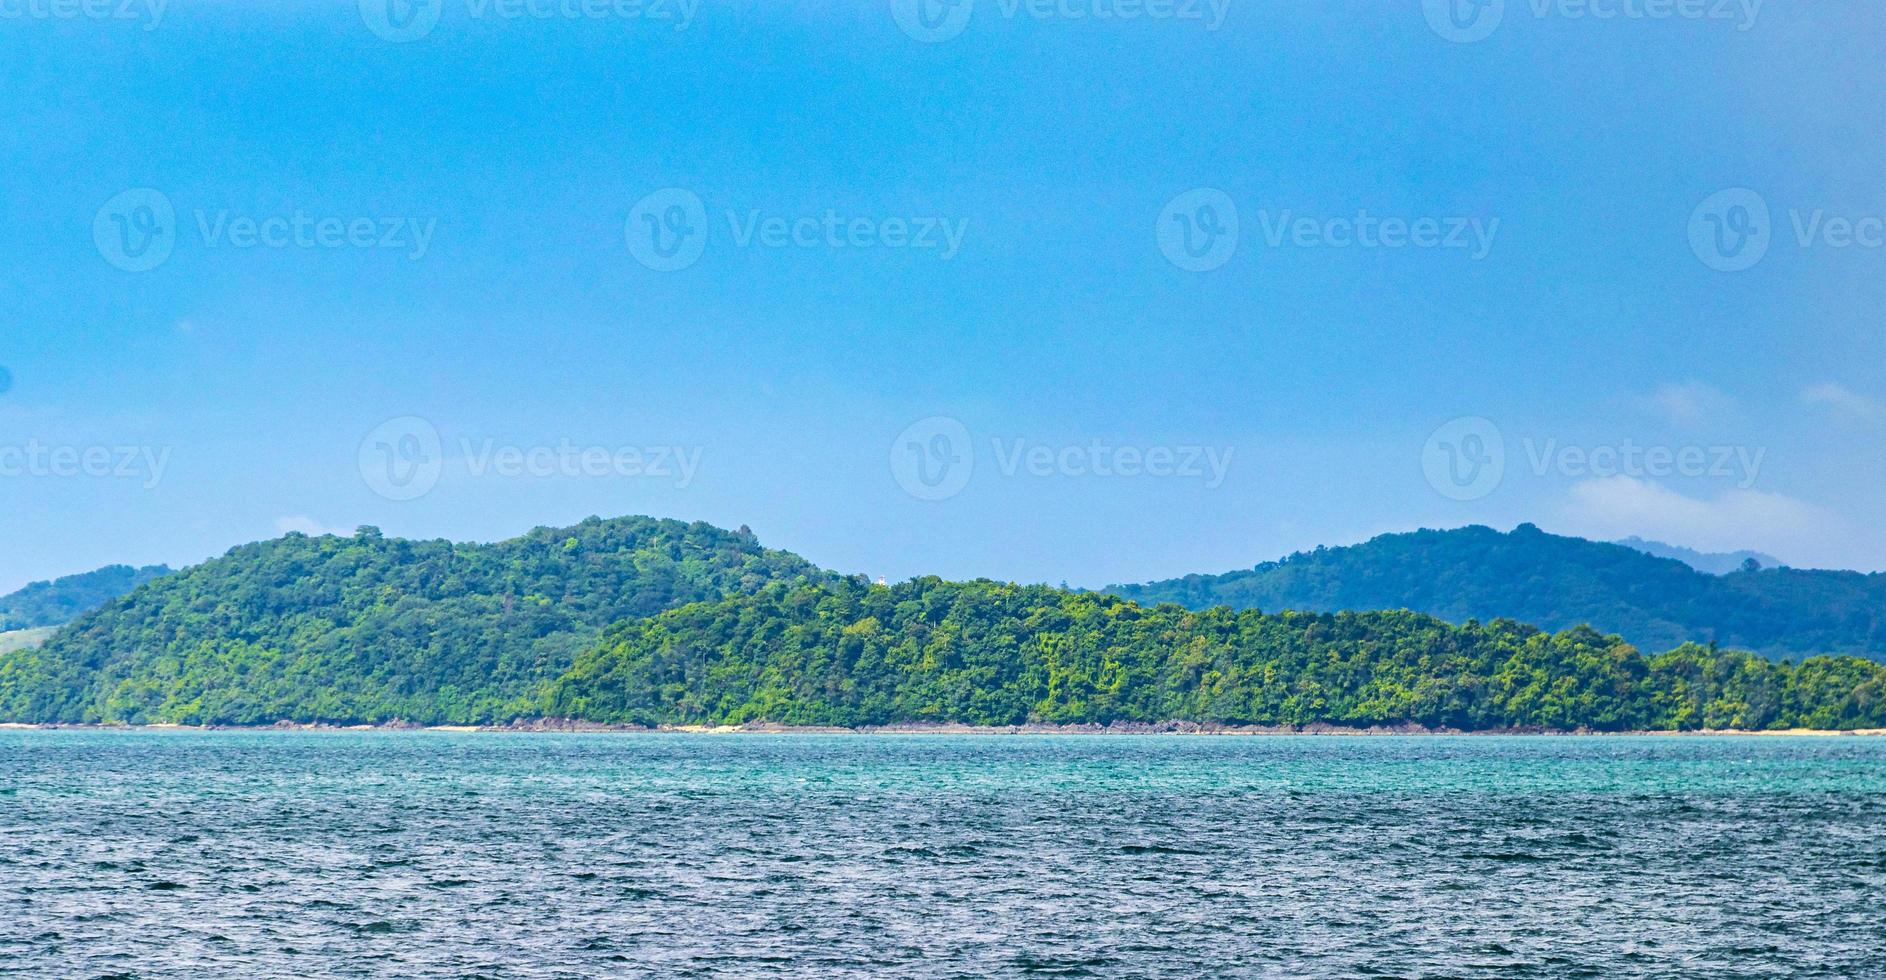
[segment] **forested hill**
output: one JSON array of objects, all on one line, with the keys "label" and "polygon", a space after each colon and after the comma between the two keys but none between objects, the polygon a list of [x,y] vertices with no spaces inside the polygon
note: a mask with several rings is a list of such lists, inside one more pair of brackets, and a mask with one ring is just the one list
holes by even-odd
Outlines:
[{"label": "forested hill", "polygon": [[1150,609],[1111,596],[984,582],[954,583],[925,578],[886,588],[851,580],[800,588],[775,587],[715,604],[698,604],[615,628],[552,689],[546,714],[636,724],[779,722],[788,724],[856,726],[925,721],[984,724],[1190,721],[1258,725],[1420,725],[1478,730],[1526,726],[1604,730],[1886,726],[1886,666],[1854,658],[1811,658],[1796,666],[1692,644],[1650,659],[1618,640],[1583,627],[1552,635],[1507,620],[1458,628],[1413,612],[1272,615],[1221,608],[1196,613],[1171,605]]},{"label": "forested hill", "polygon": [[1109,587],[1106,591],[1145,603],[1173,602],[1200,609],[1218,605],[1274,611],[1288,609],[1312,611],[1410,609],[1458,623],[1507,617],[1556,631],[1584,624],[1619,635],[1645,650],[1665,650],[1686,642],[1717,643],[1777,657],[1839,652],[1886,660],[1886,574],[1766,568],[1715,576],[1623,546],[1549,534],[1523,524],[1509,534],[1483,527],[1384,535],[1354,547],[1322,548],[1243,571]]},{"label": "forested hill", "polygon": [[59,626],[128,592],[150,580],[171,573],[170,567],[160,565],[135,568],[125,565],[112,565],[89,572],[33,583],[13,593],[0,597],[0,632]]},{"label": "forested hill", "polygon": [[507,718],[534,707],[539,685],[557,676],[609,624],[786,580],[812,579],[825,574],[794,554],[763,548],[751,533],[637,516],[548,529],[492,545],[391,539],[368,527],[349,537],[299,535],[237,547],[225,556],[160,579],[69,624],[40,648],[0,655],[0,720],[67,721],[134,718],[245,720],[296,718],[473,722]]},{"label": "forested hill", "polygon": [[794,555],[762,548],[749,531],[628,517],[544,530],[493,545],[389,539],[369,527],[348,538],[293,536],[234,549],[226,556],[151,582],[62,628],[44,647],[0,653],[0,722],[267,724],[278,722],[481,724],[545,717],[647,725],[756,722],[854,726],[930,722],[985,724],[1191,721],[1251,725],[1406,724],[1481,730],[1518,727],[1598,730],[1886,726],[1886,665],[1848,657],[1811,657],[1795,665],[1693,644],[1654,657],[1588,627],[1549,633],[1505,619],[1456,627],[1417,612],[1289,613],[1142,606],[1119,597],[1033,586],[920,579],[886,587],[825,573]]}]

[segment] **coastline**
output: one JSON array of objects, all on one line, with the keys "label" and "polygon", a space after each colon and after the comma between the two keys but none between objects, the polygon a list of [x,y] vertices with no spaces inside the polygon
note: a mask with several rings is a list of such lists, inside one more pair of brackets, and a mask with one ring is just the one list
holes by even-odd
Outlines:
[{"label": "coastline", "polygon": [[534,719],[505,725],[426,725],[398,722],[353,725],[283,722],[267,725],[189,725],[162,723],[144,725],[0,722],[0,731],[180,731],[203,732],[429,732],[463,734],[652,734],[691,735],[1127,735],[1224,737],[1291,736],[1383,737],[1398,736],[1466,737],[1483,736],[1582,737],[1783,737],[1806,738],[1886,736],[1886,728],[1847,730],[1800,729],[1760,730],[1732,729],[1608,731],[1541,729],[1460,730],[1412,725],[1356,727],[1318,723],[1301,726],[1260,726],[1210,725],[1191,722],[1086,724],[1028,724],[1009,726],[981,726],[944,723],[867,726],[855,728],[751,723],[737,726],[667,725],[653,727],[552,719]]}]

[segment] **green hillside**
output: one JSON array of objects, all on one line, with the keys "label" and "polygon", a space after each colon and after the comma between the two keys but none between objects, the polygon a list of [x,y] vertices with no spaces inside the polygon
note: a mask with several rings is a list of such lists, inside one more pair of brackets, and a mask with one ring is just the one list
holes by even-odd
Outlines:
[{"label": "green hillside", "polygon": [[491,545],[391,539],[368,527],[351,537],[291,535],[234,549],[225,556],[159,580],[76,620],[40,648],[0,657],[0,719],[35,721],[133,720],[269,722],[284,718],[373,721],[474,722],[505,718],[530,708],[540,684],[559,675],[606,625],[685,604],[822,573],[800,557],[762,548],[751,533],[633,516],[615,520],[591,519],[569,529],[542,529]]},{"label": "green hillside", "polygon": [[1197,610],[1221,604],[1239,609],[1324,611],[1410,609],[1457,623],[1508,617],[1556,631],[1584,624],[1621,636],[1642,649],[1669,649],[1686,642],[1715,643],[1781,658],[1826,653],[1886,659],[1886,574],[1768,568],[1709,576],[1675,560],[1654,557],[1629,547],[1549,534],[1523,524],[1508,535],[1485,527],[1385,535],[1352,547],[1324,548],[1222,575],[1197,575],[1140,585],[1111,586],[1105,591],[1144,603],[1175,602]]},{"label": "green hillside", "polygon": [[0,653],[0,722],[271,724],[277,722],[480,724],[544,717],[649,725],[766,723],[855,726],[932,722],[980,724],[1166,722],[1272,725],[1422,725],[1444,729],[1886,728],[1886,665],[1848,657],[1814,657],[1795,664],[1693,644],[1648,658],[1621,638],[1581,626],[1550,633],[1505,618],[1456,626],[1420,612],[1282,613],[1142,605],[1113,596],[1035,586],[919,579],[886,588],[825,573],[793,554],[762,548],[749,531],[635,517],[539,530],[495,545],[389,539],[369,527],[348,538],[292,536],[237,548],[223,557],[151,582],[60,629],[43,646]]},{"label": "green hillside", "polygon": [[112,565],[89,572],[33,583],[13,593],[0,597],[0,632],[59,626],[126,593],[151,580],[171,573],[172,569],[161,565],[139,568],[123,565]]},{"label": "green hillside", "polygon": [[1412,612],[1269,615],[1218,608],[1196,613],[1171,605],[1148,609],[1115,597],[985,582],[954,583],[925,579],[885,588],[849,581],[800,588],[780,587],[620,625],[553,687],[547,709],[552,715],[637,724],[768,722],[852,726],[922,721],[985,724],[1191,721],[1263,725],[1408,723],[1475,730],[1518,727],[1612,730],[1787,727],[1854,728],[1886,725],[1886,666],[1853,658],[1813,658],[1797,666],[1691,645],[1651,659],[1615,638],[1582,627],[1551,635],[1507,620],[1458,628]]}]

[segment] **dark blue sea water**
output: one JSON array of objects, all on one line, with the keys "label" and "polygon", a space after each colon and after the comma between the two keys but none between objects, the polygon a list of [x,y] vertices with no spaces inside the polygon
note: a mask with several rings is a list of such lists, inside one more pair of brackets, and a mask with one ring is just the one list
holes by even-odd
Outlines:
[{"label": "dark blue sea water", "polygon": [[1886,739],[1787,738],[567,735],[414,733],[3,731],[0,747],[0,973],[56,977],[1121,976],[1886,976]]}]

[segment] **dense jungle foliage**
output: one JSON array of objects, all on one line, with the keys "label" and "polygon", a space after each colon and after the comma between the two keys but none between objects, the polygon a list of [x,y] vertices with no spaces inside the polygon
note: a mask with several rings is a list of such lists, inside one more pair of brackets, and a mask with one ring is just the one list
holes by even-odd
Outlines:
[{"label": "dense jungle foliage", "polygon": [[1692,643],[1649,657],[1621,638],[1579,625],[1553,634],[1507,619],[1453,625],[1419,612],[1280,613],[1142,605],[1115,596],[1035,586],[922,578],[888,587],[828,574],[792,554],[762,548],[751,533],[643,517],[546,529],[492,545],[387,539],[370,527],[350,537],[296,535],[233,549],[227,556],[150,582],[65,626],[40,648],[0,652],[0,721],[223,724],[293,722],[483,724],[544,717],[642,725],[771,723],[852,727],[938,721],[984,725],[1189,721],[1230,725],[1400,725],[1476,729],[1886,728],[1886,665],[1849,657],[1810,657],[1796,664]]},{"label": "dense jungle foliage", "polygon": [[762,548],[750,532],[638,517],[588,521],[568,529],[542,528],[496,545],[391,539],[366,526],[351,537],[291,535],[234,549],[225,556],[161,579],[76,620],[39,648],[0,656],[0,719],[24,721],[150,721],[260,723],[283,719],[484,723],[532,710],[541,684],[558,676],[610,624],[693,602],[823,573],[796,555]]},{"label": "dense jungle foliage", "polygon": [[1220,608],[1195,613],[1172,604],[1149,609],[1115,597],[1040,587],[922,579],[887,588],[847,581],[808,587],[776,587],[722,602],[695,605],[615,628],[553,687],[546,708],[551,715],[636,724],[772,722],[850,727],[920,721],[980,724],[1154,722],[1176,720],[1245,725],[1419,725],[1472,730],[1530,728],[1611,730],[1886,726],[1886,666],[1854,658],[1815,657],[1795,666],[1693,644],[1650,658],[1620,640],[1580,626],[1554,635],[1511,621],[1456,626],[1413,612],[1268,615]]}]

